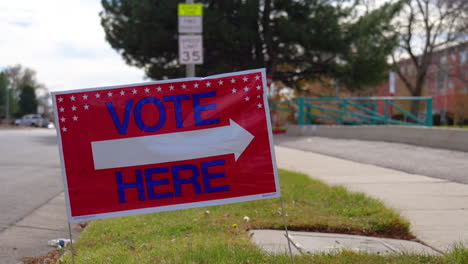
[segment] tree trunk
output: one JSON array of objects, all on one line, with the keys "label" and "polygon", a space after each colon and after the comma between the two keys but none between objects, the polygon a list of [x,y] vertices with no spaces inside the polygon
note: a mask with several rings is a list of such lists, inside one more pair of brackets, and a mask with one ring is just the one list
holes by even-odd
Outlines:
[{"label": "tree trunk", "polygon": [[[414,97],[419,97],[422,95],[422,91],[424,83],[424,80],[425,76],[418,76],[418,78],[416,82],[415,89],[413,90],[411,90],[411,95]],[[412,100],[410,110],[411,114],[418,118],[420,111],[420,109],[421,101],[417,100]]]},{"label": "tree trunk", "polygon": [[411,105],[410,110],[411,114],[412,114],[417,117],[418,117],[420,108],[420,101],[414,100],[412,102],[411,100]]}]

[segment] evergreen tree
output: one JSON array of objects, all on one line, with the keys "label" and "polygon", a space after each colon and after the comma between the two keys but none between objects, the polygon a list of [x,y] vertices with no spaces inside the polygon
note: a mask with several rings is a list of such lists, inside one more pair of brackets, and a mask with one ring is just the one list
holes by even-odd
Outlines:
[{"label": "evergreen tree", "polygon": [[37,104],[38,104],[34,87],[33,87],[29,85],[25,85],[21,90],[21,92],[19,98],[19,114],[22,115],[28,114],[32,114],[37,112]]},{"label": "evergreen tree", "polygon": [[[280,80],[293,86],[303,80],[315,80],[321,78],[332,78],[353,89],[361,89],[368,85],[374,84],[382,79],[387,66],[387,57],[396,43],[388,33],[391,20],[399,8],[399,4],[387,4],[378,9],[360,16],[356,15],[355,5],[346,0],[215,0],[203,0],[204,10],[203,22],[204,64],[197,67],[197,75],[206,75],[261,67],[265,67],[275,80]],[[149,78],[159,79],[183,76],[185,67],[178,64],[177,1],[169,0],[102,0],[103,10],[100,15],[106,38],[112,47],[120,53],[128,64],[144,69]]]},{"label": "evergreen tree", "polygon": [[[36,78],[36,72],[30,68],[20,65],[16,65],[7,67],[4,71],[4,75],[6,76],[9,85],[10,101],[10,113],[12,117],[20,117],[25,114],[30,113],[36,113],[37,109],[38,102],[36,96],[36,91],[41,91],[47,95],[47,90],[44,85],[38,82]],[[26,97],[22,100],[25,102],[21,103],[22,97]],[[30,90],[32,89],[34,93]],[[26,91],[22,90],[26,89]]]},{"label": "evergreen tree", "polygon": [[6,97],[8,93],[7,87],[8,83],[7,78],[5,73],[1,72],[0,73],[0,119],[1,119],[5,118],[6,112]]}]

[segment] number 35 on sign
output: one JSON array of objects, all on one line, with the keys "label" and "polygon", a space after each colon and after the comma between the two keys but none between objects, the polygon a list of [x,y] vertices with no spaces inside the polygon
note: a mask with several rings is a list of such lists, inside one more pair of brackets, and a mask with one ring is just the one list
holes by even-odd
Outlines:
[{"label": "number 35 on sign", "polygon": [[180,64],[203,64],[203,50],[202,35],[179,35],[179,58]]}]

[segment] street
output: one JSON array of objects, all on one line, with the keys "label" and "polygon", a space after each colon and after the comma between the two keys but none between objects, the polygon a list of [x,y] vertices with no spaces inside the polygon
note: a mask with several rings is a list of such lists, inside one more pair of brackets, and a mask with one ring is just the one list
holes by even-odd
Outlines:
[{"label": "street", "polygon": [[0,131],[0,203],[1,212],[0,217],[0,232],[17,222],[37,208],[59,194],[63,189],[60,167],[60,163],[56,141],[55,129],[6,129]]},{"label": "street", "polygon": [[331,156],[366,164],[370,164],[378,166],[402,171],[413,174],[417,174],[460,183],[468,184],[468,153],[463,152],[417,146],[405,144],[370,141],[337,139],[318,137],[299,137],[275,136],[275,145],[287,147]]}]

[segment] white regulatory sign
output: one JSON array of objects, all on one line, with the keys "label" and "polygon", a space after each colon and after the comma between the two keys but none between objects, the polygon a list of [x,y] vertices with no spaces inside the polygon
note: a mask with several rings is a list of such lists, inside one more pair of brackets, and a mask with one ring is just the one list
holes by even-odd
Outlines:
[{"label": "white regulatory sign", "polygon": [[179,35],[179,60],[180,64],[203,64],[203,50],[202,35]]},{"label": "white regulatory sign", "polygon": [[179,16],[178,19],[178,32],[181,33],[202,33],[202,16]]}]

